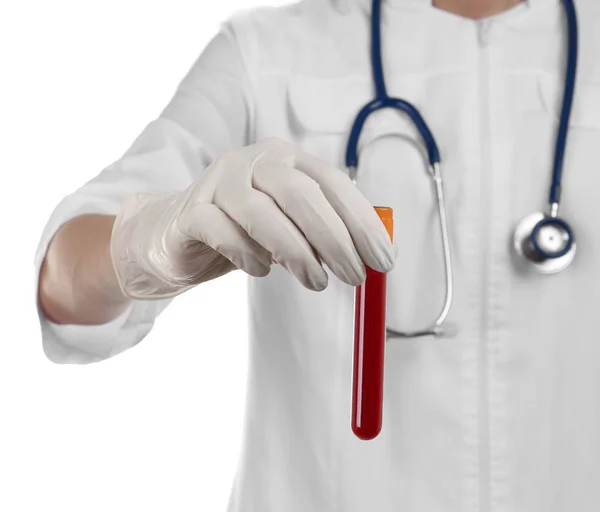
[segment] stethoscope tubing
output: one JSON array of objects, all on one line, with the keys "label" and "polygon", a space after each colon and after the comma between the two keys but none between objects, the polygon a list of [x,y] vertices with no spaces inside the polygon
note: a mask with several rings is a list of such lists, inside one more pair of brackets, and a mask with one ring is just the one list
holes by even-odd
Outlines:
[{"label": "stethoscope tubing", "polygon": [[363,107],[358,114],[351,129],[346,154],[346,168],[356,170],[358,167],[358,150],[359,140],[365,123],[371,114],[382,109],[391,108],[401,111],[408,115],[418,130],[427,148],[429,162],[432,167],[440,161],[440,152],[432,132],[417,108],[405,100],[388,96],[382,60],[381,39],[381,0],[373,0],[372,4],[371,27],[372,40],[371,45],[371,59],[373,80],[375,87],[376,98]]},{"label": "stethoscope tubing", "polygon": [[[572,110],[576,81],[578,58],[578,25],[575,6],[573,0],[562,0],[566,16],[567,24],[567,59],[562,107],[556,142],[553,169],[552,180],[549,200],[550,206],[550,216],[556,218],[558,215],[558,207],[560,204],[561,186],[565,153],[567,145],[568,129]],[[380,0],[373,1],[380,3]]]},{"label": "stethoscope tubing", "polygon": [[[375,98],[364,106],[357,115],[351,128],[346,151],[346,165],[352,180],[356,185],[359,160],[359,140],[366,122],[372,114],[382,109],[391,108],[405,113],[415,125],[427,149],[429,164],[429,172],[435,183],[443,249],[446,280],[446,298],[441,312],[432,327],[411,333],[387,329],[388,337],[412,338],[421,336],[440,335],[443,331],[441,325],[449,314],[453,293],[453,279],[452,260],[448,229],[448,223],[441,172],[441,156],[433,133],[416,107],[403,99],[390,97],[387,91],[382,60],[381,15],[382,7],[382,0],[372,0],[371,27],[371,64],[375,94]],[[561,258],[568,264],[574,255],[575,246],[573,233],[569,225],[558,217],[559,213],[564,160],[567,144],[568,130],[575,92],[578,55],[578,27],[576,11],[573,0],[562,0],[566,15],[567,27],[567,59],[562,107],[556,139],[549,197],[549,211],[535,226],[530,234],[522,240],[532,247],[535,258],[557,261]],[[568,237],[568,242],[562,250],[551,252],[538,244],[537,235],[547,226],[559,227]]]}]

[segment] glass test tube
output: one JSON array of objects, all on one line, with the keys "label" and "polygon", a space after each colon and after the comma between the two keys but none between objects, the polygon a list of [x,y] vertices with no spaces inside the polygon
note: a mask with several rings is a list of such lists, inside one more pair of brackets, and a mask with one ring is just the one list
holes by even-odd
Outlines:
[{"label": "glass test tube", "polygon": [[[367,277],[365,282],[356,288],[355,311],[355,334],[353,372],[352,418],[352,430],[357,437],[363,440],[371,440],[378,436],[382,427],[384,372],[384,356],[386,337],[386,303],[387,275],[366,267]],[[374,207],[385,226],[393,242],[393,209],[386,207]]]}]

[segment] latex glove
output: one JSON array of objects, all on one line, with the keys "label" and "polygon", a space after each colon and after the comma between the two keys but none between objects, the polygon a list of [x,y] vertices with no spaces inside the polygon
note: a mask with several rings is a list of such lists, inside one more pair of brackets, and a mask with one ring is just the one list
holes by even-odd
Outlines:
[{"label": "latex glove", "polygon": [[304,286],[313,290],[323,290],[329,281],[323,263],[343,282],[356,286],[365,280],[365,264],[384,273],[392,269],[394,261],[394,250],[384,226],[370,203],[342,171],[280,140],[268,139],[256,144],[224,154],[205,170],[199,179],[183,192],[158,194],[141,193],[128,197],[115,221],[111,241],[111,255],[120,285],[125,295],[140,299],[171,297],[199,284],[238,268],[253,276],[259,277],[268,275],[273,262],[283,266]]}]

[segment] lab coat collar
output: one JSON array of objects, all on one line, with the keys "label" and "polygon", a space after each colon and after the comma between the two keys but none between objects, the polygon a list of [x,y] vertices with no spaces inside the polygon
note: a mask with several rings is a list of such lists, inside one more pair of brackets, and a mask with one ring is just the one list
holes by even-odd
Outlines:
[{"label": "lab coat collar", "polygon": [[[430,7],[434,8],[433,4],[433,0],[383,0],[385,4],[395,7],[404,7],[412,5],[430,6]],[[373,0],[335,0],[339,5],[357,3],[363,8],[370,9]],[[541,5],[558,2],[558,0],[525,0],[523,1],[531,7],[537,7]]]}]

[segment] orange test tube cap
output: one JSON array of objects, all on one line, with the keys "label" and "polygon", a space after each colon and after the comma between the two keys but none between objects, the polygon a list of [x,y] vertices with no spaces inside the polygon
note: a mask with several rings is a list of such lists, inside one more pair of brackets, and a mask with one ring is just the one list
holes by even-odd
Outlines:
[{"label": "orange test tube cap", "polygon": [[394,231],[393,222],[393,209],[389,207],[382,207],[376,206],[375,209],[377,213],[382,221],[389,235],[391,240],[393,241],[393,235]]}]

